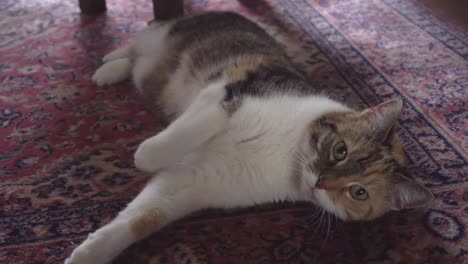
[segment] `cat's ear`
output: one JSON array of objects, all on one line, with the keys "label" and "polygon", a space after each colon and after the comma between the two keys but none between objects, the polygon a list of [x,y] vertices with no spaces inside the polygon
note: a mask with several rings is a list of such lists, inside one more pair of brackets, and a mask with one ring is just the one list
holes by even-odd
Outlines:
[{"label": "cat's ear", "polygon": [[403,106],[403,101],[400,99],[395,99],[386,101],[378,105],[364,110],[360,113],[359,118],[365,122],[367,122],[373,130],[372,133],[377,135],[378,140],[385,141],[391,129],[400,116]]},{"label": "cat's ear", "polygon": [[398,173],[393,175],[394,177],[393,181],[391,185],[391,191],[392,197],[391,201],[393,210],[400,210],[408,208],[412,208],[423,207],[428,205],[434,200],[434,196],[431,191],[422,185],[416,182],[401,174]]}]

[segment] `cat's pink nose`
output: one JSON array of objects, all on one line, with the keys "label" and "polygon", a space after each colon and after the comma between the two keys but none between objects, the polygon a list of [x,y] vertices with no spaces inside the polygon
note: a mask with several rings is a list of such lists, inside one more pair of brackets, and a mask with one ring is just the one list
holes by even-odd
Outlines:
[{"label": "cat's pink nose", "polygon": [[325,185],[323,179],[320,177],[319,177],[315,184],[315,187],[319,189],[325,189]]}]

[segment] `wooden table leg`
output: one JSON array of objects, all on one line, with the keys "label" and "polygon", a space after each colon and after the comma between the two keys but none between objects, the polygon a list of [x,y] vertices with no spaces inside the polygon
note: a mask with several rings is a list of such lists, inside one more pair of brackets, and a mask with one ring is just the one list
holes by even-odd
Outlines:
[{"label": "wooden table leg", "polygon": [[181,16],[183,15],[183,0],[152,0],[153,2],[153,11],[154,9],[155,20],[166,20]]},{"label": "wooden table leg", "polygon": [[106,0],[79,0],[79,5],[82,12],[82,13],[87,14],[94,14],[98,13],[103,12],[106,10]]}]

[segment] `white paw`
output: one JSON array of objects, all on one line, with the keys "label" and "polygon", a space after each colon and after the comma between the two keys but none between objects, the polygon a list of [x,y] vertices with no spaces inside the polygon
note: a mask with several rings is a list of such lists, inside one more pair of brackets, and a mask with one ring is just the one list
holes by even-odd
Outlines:
[{"label": "white paw", "polygon": [[69,257],[65,260],[64,264],[79,264],[92,263],[96,263],[92,255],[88,252],[81,250],[75,250],[70,257]]},{"label": "white paw", "polygon": [[121,58],[129,57],[130,56],[130,52],[128,47],[124,47],[115,50],[105,55],[102,60],[105,63]]},{"label": "white paw", "polygon": [[219,105],[223,102],[226,95],[225,83],[223,82],[217,82],[212,84],[211,84],[201,91],[196,101],[197,102],[204,106],[209,105],[217,104]]},{"label": "white paw", "polygon": [[92,79],[98,86],[109,85],[122,81],[126,79],[130,76],[131,68],[131,64],[129,59],[125,58],[117,59],[104,64],[96,71],[92,77]]},{"label": "white paw", "polygon": [[135,165],[138,169],[146,172],[153,173],[162,168],[166,166],[171,164],[174,160],[174,149],[168,149],[164,146],[163,137],[165,136],[160,134],[165,132],[164,131],[157,135],[147,139],[140,144],[137,150],[134,155]]},{"label": "white paw", "polygon": [[109,62],[115,59],[114,56],[113,52],[107,54],[102,58],[102,62],[105,63]]},{"label": "white paw", "polygon": [[74,250],[70,256],[64,261],[64,264],[86,264],[90,263],[97,264],[101,264],[108,263],[110,260],[105,259],[100,252],[98,247],[94,248],[93,249],[91,245],[94,243],[89,243],[88,241],[84,241],[86,242],[82,244]]}]

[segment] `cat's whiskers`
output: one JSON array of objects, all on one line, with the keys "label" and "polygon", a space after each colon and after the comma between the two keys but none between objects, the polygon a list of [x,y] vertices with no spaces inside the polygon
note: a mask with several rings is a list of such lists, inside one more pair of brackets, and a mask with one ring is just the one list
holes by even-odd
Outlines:
[{"label": "cat's whiskers", "polygon": [[294,155],[294,159],[295,157],[296,161],[302,162],[300,163],[306,163],[307,161],[307,160],[301,152],[296,152]]},{"label": "cat's whiskers", "polygon": [[335,221],[335,229],[338,225],[338,219],[335,214],[333,214],[333,218]]},{"label": "cat's whiskers", "polygon": [[307,162],[306,158],[300,153],[298,152],[296,152],[293,157],[295,161],[291,163],[292,168],[293,172],[301,174],[303,171],[303,164]]},{"label": "cat's whiskers", "polygon": [[307,224],[303,224],[299,222],[293,217],[288,215],[284,215],[284,218],[285,216],[288,220],[292,221],[290,222],[296,225],[304,228],[310,230],[310,228]]},{"label": "cat's whiskers", "polygon": [[305,221],[309,224],[315,220],[317,220],[317,216],[318,218],[321,212],[321,210],[317,209],[310,218]]},{"label": "cat's whiskers", "polygon": [[327,217],[327,225],[326,236],[324,242],[322,243],[321,250],[322,250],[326,243],[327,242],[330,231],[330,215],[327,211],[326,215]]},{"label": "cat's whiskers", "polygon": [[322,207],[321,212],[319,219],[318,218],[317,222],[314,222],[314,226],[316,223],[317,227],[315,229],[314,233],[316,233],[320,228],[322,224],[324,213],[325,215],[325,208],[324,210]]},{"label": "cat's whiskers", "polygon": [[[315,226],[315,228],[318,223],[319,223],[322,210],[319,210],[317,214],[314,215],[313,219],[310,219],[308,222],[308,224],[311,226]],[[316,228],[315,231],[317,230]]]},{"label": "cat's whiskers", "polygon": [[293,164],[292,163],[291,168],[293,171],[294,172],[296,172],[301,173],[303,168],[300,164]]},{"label": "cat's whiskers", "polygon": [[[315,225],[315,223],[318,223],[319,217],[318,219],[319,215],[318,215],[314,217],[315,218],[307,222],[307,226],[310,226],[308,227],[313,228]],[[314,232],[315,233],[317,229],[315,227]],[[312,220],[315,220],[313,223]]]}]

